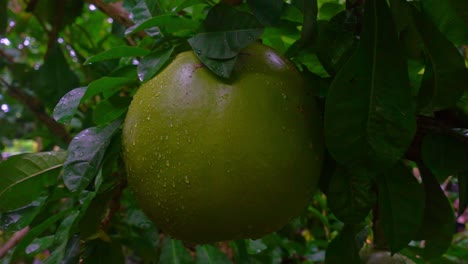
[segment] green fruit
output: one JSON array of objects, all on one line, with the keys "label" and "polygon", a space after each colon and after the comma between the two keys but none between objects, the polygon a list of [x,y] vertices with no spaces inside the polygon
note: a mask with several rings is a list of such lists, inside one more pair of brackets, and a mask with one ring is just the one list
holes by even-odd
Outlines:
[{"label": "green fruit", "polygon": [[321,121],[313,98],[307,90],[299,73],[293,65],[266,46],[256,43],[241,52],[230,80],[221,79],[205,68],[192,52],[181,53],[160,73],[137,91],[129,108],[123,130],[124,160],[126,164],[129,184],[144,212],[164,231],[175,238],[190,242],[203,243],[224,240],[261,237],[280,228],[305,208],[315,188],[320,174],[323,152]]}]

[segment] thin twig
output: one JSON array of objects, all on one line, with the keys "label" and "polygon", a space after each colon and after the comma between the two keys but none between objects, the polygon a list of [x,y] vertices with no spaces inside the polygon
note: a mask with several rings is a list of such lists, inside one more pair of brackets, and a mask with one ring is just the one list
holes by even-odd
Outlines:
[{"label": "thin twig", "polygon": [[13,234],[13,236],[1,247],[0,248],[0,259],[1,259],[7,254],[9,250],[16,246],[24,236],[28,233],[30,229],[29,226],[26,227],[20,230]]}]

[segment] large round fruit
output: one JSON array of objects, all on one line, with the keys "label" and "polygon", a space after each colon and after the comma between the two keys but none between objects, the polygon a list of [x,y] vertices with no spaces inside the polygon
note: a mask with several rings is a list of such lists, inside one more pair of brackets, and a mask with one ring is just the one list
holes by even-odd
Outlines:
[{"label": "large round fruit", "polygon": [[124,160],[126,164],[129,184],[143,210],[161,229],[175,238],[191,242],[200,243],[243,238],[257,238],[278,229],[300,213],[308,203],[320,175],[323,152],[322,127],[314,99],[307,90],[299,73],[293,65],[266,46],[256,43],[241,52],[230,80],[221,79],[205,68],[192,52],[180,53],[162,72],[142,86],[135,95],[128,112],[123,129]]}]

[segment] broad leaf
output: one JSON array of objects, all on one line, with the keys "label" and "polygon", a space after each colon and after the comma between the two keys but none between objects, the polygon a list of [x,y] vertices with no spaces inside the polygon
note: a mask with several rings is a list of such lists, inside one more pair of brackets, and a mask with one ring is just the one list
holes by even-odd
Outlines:
[{"label": "broad leaf", "polygon": [[43,65],[41,65],[33,82],[33,86],[35,91],[46,105],[48,107],[52,109],[66,93],[79,85],[79,81],[77,76],[70,68],[68,63],[61,50],[58,46],[52,48]]},{"label": "broad leaf", "polygon": [[125,77],[103,77],[90,83],[84,94],[81,99],[81,103],[88,99],[101,93],[105,95],[104,98],[106,98],[112,95],[121,90],[125,86],[132,85],[137,82],[133,79]]},{"label": "broad leaf", "polygon": [[163,28],[165,32],[177,35],[183,34],[181,35],[185,35],[188,33],[192,33],[196,31],[199,26],[197,22],[193,20],[188,19],[184,17],[170,14],[165,14],[163,15],[157,16],[150,18],[139,24],[126,30],[125,34],[131,34],[138,31],[150,28],[159,27]]},{"label": "broad leaf", "polygon": [[386,241],[389,243],[391,251],[394,253],[399,251],[408,245],[410,241],[414,239],[416,233],[421,226],[424,214],[424,205],[425,200],[423,187],[413,175],[411,169],[401,163],[397,163],[395,167],[388,171],[378,177],[378,194],[379,216]]},{"label": "broad leaf", "polygon": [[214,73],[219,76],[226,78],[229,78],[231,74],[237,60],[237,56],[230,59],[222,60],[224,59],[213,59],[203,56],[199,55],[198,57],[203,64],[207,67]]},{"label": "broad leaf", "polygon": [[423,253],[424,258],[430,259],[438,257],[445,253],[451,243],[454,230],[455,216],[453,209],[449,201],[445,195],[435,177],[428,170],[423,167],[419,167],[420,170],[425,190],[425,198],[424,219],[418,234],[417,239],[426,240],[425,247]]},{"label": "broad leaf", "polygon": [[196,251],[196,263],[203,264],[225,264],[232,263],[232,261],[222,252],[217,248],[211,245],[207,244],[208,245],[201,245],[197,246]]},{"label": "broad leaf", "polygon": [[18,231],[24,228],[29,225],[34,218],[40,211],[45,201],[46,197],[41,197],[27,205],[15,210],[0,213],[0,230],[5,231]]},{"label": "broad leaf", "polygon": [[406,62],[400,51],[398,41],[389,8],[385,1],[366,1],[363,30],[357,51],[341,69],[332,83],[325,104],[325,118],[324,123],[326,144],[331,154],[337,161],[353,171],[363,171],[367,173],[379,172],[391,166],[401,158],[412,141],[416,126],[414,108],[408,79]]},{"label": "broad leaf", "polygon": [[62,97],[59,102],[56,106],[53,112],[53,116],[56,121],[63,124],[70,122],[76,112],[82,98],[87,88],[85,87],[80,87],[72,90]]},{"label": "broad leaf", "polygon": [[171,48],[165,49],[161,49],[151,53],[144,57],[140,62],[137,69],[140,81],[145,82],[152,78],[164,65],[168,60],[174,50],[173,46],[169,47]]},{"label": "broad leaf", "polygon": [[425,0],[421,2],[423,12],[427,14],[434,23],[436,24],[440,31],[444,33],[450,41],[458,45],[468,45],[468,31],[466,30],[468,27],[468,6],[465,0],[447,0],[443,1],[433,0]]},{"label": "broad leaf", "polygon": [[34,256],[47,249],[53,244],[55,235],[49,235],[51,236],[47,236],[39,238],[34,239],[27,247],[25,250],[26,255]]},{"label": "broad leaf", "polygon": [[354,175],[341,166],[338,166],[330,181],[327,197],[330,208],[339,220],[347,224],[358,224],[363,221],[373,207],[376,201],[376,196],[373,187],[373,183],[371,179],[363,175]]},{"label": "broad leaf", "polygon": [[428,134],[423,139],[421,149],[421,157],[424,163],[436,177],[441,184],[448,176],[455,175],[464,171],[468,171],[468,155],[466,151],[466,146],[458,140],[449,136],[438,134]]},{"label": "broad leaf", "polygon": [[229,31],[245,29],[255,29],[262,28],[262,26],[256,19],[252,14],[238,10],[232,7],[222,3],[218,4],[211,8],[203,24],[203,32],[214,32]]},{"label": "broad leaf", "polygon": [[194,263],[191,256],[185,248],[181,241],[172,239],[166,236],[165,241],[162,250],[160,258],[160,263],[164,263],[185,264]]},{"label": "broad leaf", "polygon": [[55,233],[54,242],[51,248],[55,248],[51,253],[44,263],[49,264],[61,263],[64,258],[67,245],[70,236],[70,232],[79,215],[80,211],[74,211],[67,216],[62,222],[57,229]]},{"label": "broad leaf", "polygon": [[421,110],[430,112],[440,110],[455,105],[457,101],[461,98],[468,82],[468,75],[463,58],[459,53],[455,46],[444,37],[426,16],[413,8],[414,22],[424,44],[428,60],[427,59],[424,75],[419,93],[418,106]]},{"label": "broad leaf", "polygon": [[96,106],[93,112],[93,121],[98,125],[104,125],[117,119],[125,114],[130,103],[131,99],[127,97],[114,96],[110,98],[102,101]]},{"label": "broad leaf", "polygon": [[123,120],[117,120],[106,126],[94,127],[83,130],[75,137],[74,137],[68,148],[69,153],[64,164],[64,170],[63,177],[65,185],[73,192],[86,188],[88,185],[96,175],[99,169],[106,150],[110,142],[113,135],[117,132]]},{"label": "broad leaf", "polygon": [[43,152],[39,153],[23,154],[13,156],[0,164],[0,211],[4,212],[25,206],[38,198],[41,194],[47,190],[47,187],[57,183],[58,176],[62,168],[66,156],[66,152]]},{"label": "broad leaf", "polygon": [[326,252],[326,256],[325,263],[330,264],[341,264],[345,263],[350,264],[362,264],[359,255],[359,249],[358,244],[356,240],[356,234],[355,227],[351,226],[345,225],[338,235],[329,244]]},{"label": "broad leaf", "polygon": [[115,59],[119,59],[125,57],[131,57],[144,56],[148,54],[150,52],[147,50],[139,47],[125,46],[119,46],[110,49],[91,57],[86,60],[84,64],[89,64],[95,62],[106,60]]},{"label": "broad leaf", "polygon": [[246,0],[251,10],[255,15],[260,22],[265,25],[272,25],[276,24],[279,20],[283,9],[284,1],[282,0]]}]

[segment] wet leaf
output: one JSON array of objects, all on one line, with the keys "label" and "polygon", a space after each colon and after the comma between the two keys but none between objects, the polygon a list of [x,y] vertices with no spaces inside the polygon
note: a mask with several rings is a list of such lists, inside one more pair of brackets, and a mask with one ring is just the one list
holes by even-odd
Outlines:
[{"label": "wet leaf", "polygon": [[133,27],[128,28],[125,33],[127,35],[134,33],[141,30],[157,27],[163,28],[166,32],[174,34],[179,35],[185,31],[184,35],[195,32],[198,29],[199,25],[196,21],[184,17],[171,14],[165,14],[163,15],[157,16],[150,18],[139,24]]},{"label": "wet leaf", "polygon": [[49,257],[45,260],[44,264],[51,264],[60,263],[64,258],[67,247],[68,241],[69,243],[70,232],[79,215],[79,211],[74,211],[67,216],[61,223],[55,233],[54,242],[51,248],[55,248],[51,253]]},{"label": "wet leaf", "polygon": [[173,46],[169,47],[171,48],[165,49],[161,49],[151,53],[144,57],[142,59],[139,64],[137,69],[138,71],[138,76],[141,82],[145,82],[151,79],[164,65],[168,60],[174,50]]},{"label": "wet leaf", "polygon": [[255,14],[256,18],[264,25],[272,25],[276,24],[279,20],[282,13],[284,2],[283,0],[246,0],[249,6],[251,11]]},{"label": "wet leaf", "polygon": [[5,212],[0,213],[0,230],[5,231],[18,231],[24,228],[30,224],[33,220],[35,216],[39,213],[45,201],[46,197],[41,197],[27,205],[17,209]]},{"label": "wet leaf", "polygon": [[231,74],[237,60],[237,56],[230,59],[223,60],[221,59],[213,59],[203,56],[199,55],[198,57],[203,64],[207,67],[214,73],[219,76],[226,78],[229,78]]},{"label": "wet leaf", "polygon": [[149,51],[145,49],[139,47],[127,46],[117,46],[119,47],[114,47],[110,49],[100,53],[87,59],[84,64],[92,64],[90,63],[101,61],[113,59],[119,59],[125,57],[131,57],[144,56],[150,53],[149,52]]},{"label": "wet leaf", "polygon": [[56,121],[60,123],[65,124],[71,121],[76,112],[82,98],[87,88],[85,87],[80,87],[72,90],[63,96],[55,107],[53,112],[53,116]]},{"label": "wet leaf", "polygon": [[0,211],[4,212],[25,206],[37,199],[40,195],[46,191],[48,186],[56,184],[60,172],[64,163],[66,152],[43,152],[39,153],[23,154],[12,156],[0,164],[0,194]]},{"label": "wet leaf", "polygon": [[363,30],[357,50],[340,70],[332,83],[326,99],[325,108],[325,138],[328,149],[336,161],[353,171],[367,173],[373,173],[382,171],[394,164],[402,157],[411,143],[416,127],[414,105],[409,84],[406,61],[400,52],[398,39],[389,8],[386,1],[366,1]]},{"label": "wet leaf", "polygon": [[65,185],[73,192],[86,188],[88,185],[94,178],[99,170],[104,155],[113,135],[117,132],[123,120],[117,120],[108,125],[89,128],[84,130],[74,137],[69,146],[69,153],[64,164],[64,168],[63,177]]},{"label": "wet leaf", "polygon": [[81,99],[81,103],[88,99],[92,97],[102,93],[104,96],[104,98],[107,98],[119,91],[125,86],[133,85],[137,82],[133,79],[125,77],[103,77],[90,83],[84,94]]}]

